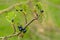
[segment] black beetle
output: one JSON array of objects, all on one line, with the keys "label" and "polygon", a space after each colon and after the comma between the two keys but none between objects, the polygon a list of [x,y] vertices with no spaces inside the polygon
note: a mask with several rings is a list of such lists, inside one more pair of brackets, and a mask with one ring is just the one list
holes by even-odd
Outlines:
[{"label": "black beetle", "polygon": [[26,33],[27,29],[26,31],[26,28],[23,28],[21,24],[19,27],[18,25],[19,31],[20,31],[24,33]]},{"label": "black beetle", "polygon": [[19,29],[19,31],[23,31],[22,25],[18,26]]},{"label": "black beetle", "polygon": [[24,27],[23,32],[23,33],[27,33],[25,32],[27,31]]}]

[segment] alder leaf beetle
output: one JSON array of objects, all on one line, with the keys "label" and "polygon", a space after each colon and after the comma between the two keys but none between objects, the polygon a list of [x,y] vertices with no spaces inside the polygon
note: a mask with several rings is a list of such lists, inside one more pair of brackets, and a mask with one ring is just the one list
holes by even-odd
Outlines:
[{"label": "alder leaf beetle", "polygon": [[22,25],[18,26],[19,29],[19,31],[23,31]]},{"label": "alder leaf beetle", "polygon": [[24,27],[23,32],[23,33],[27,33],[25,32],[27,31]]},{"label": "alder leaf beetle", "polygon": [[24,33],[26,33],[27,29],[26,31],[26,28],[23,28],[21,24],[19,27],[18,25],[19,31],[20,31]]}]

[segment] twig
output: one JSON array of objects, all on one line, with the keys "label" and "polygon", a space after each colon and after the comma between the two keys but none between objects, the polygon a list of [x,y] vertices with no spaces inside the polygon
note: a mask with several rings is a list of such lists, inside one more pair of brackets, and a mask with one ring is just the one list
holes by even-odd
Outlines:
[{"label": "twig", "polygon": [[14,35],[16,32],[16,27],[14,23],[12,23],[12,26],[14,30]]},{"label": "twig", "polygon": [[0,39],[6,38],[10,38],[16,36],[17,36],[22,32],[18,32],[20,33],[17,33],[10,35],[4,37],[0,37]]},{"label": "twig", "polygon": [[9,38],[5,37],[1,40],[7,40]]},{"label": "twig", "polygon": [[32,22],[36,20],[37,19],[32,19],[29,23],[25,25],[25,28],[27,28]]},{"label": "twig", "polygon": [[25,13],[23,12],[25,20],[25,24],[27,24],[27,17]]},{"label": "twig", "polygon": [[38,19],[40,15],[36,18],[33,18],[30,22],[25,25],[25,29],[26,28],[34,21]]},{"label": "twig", "polygon": [[[14,4],[7,8],[3,10],[0,10],[0,14],[5,13],[3,12],[7,12],[11,10],[16,6],[18,6],[22,4],[22,2]],[[25,3],[29,3],[27,2],[29,1],[25,2]]]}]

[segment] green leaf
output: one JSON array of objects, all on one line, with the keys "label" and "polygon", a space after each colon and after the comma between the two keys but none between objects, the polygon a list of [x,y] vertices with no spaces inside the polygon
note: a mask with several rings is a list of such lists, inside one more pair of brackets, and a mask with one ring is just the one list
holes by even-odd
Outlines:
[{"label": "green leaf", "polygon": [[10,23],[12,19],[15,19],[16,15],[13,10],[12,12],[8,12],[7,16],[6,17],[6,18]]}]

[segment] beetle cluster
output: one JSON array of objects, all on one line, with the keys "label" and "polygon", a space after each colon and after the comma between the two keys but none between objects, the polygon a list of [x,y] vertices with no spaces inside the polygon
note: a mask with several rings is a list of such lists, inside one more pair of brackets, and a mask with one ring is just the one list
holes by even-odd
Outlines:
[{"label": "beetle cluster", "polygon": [[26,29],[22,27],[22,25],[18,26],[19,31],[24,32],[22,33],[26,33],[27,30]]}]

